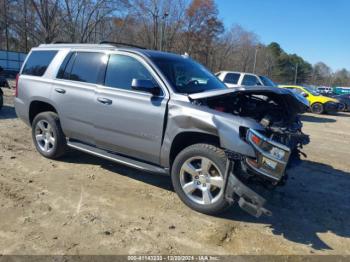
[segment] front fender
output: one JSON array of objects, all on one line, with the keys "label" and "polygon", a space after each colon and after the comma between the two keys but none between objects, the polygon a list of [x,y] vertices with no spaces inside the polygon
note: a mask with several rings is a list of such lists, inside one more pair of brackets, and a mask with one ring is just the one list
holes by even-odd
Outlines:
[{"label": "front fender", "polygon": [[250,118],[240,117],[225,113],[216,111],[209,108],[178,101],[171,101],[168,106],[168,114],[167,123],[164,135],[163,143],[161,149],[161,155],[160,162],[163,167],[170,167],[170,153],[172,144],[176,136],[184,132],[191,132],[212,135],[218,137],[222,148],[248,156],[255,157],[255,152],[251,146],[240,138],[240,126],[259,130],[263,129],[262,126]]}]

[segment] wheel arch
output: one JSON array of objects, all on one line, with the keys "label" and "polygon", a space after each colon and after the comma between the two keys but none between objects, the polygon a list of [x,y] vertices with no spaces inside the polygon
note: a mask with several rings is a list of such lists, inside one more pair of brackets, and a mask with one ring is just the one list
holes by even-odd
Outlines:
[{"label": "wheel arch", "polygon": [[171,168],[172,164],[174,160],[178,154],[180,152],[185,148],[194,144],[200,143],[204,143],[213,145],[219,147],[220,147],[220,139],[218,136],[202,132],[194,131],[184,131],[186,132],[181,132],[176,135],[173,140],[170,148],[169,157],[169,167]]},{"label": "wheel arch", "polygon": [[38,100],[32,100],[29,106],[29,121],[31,125],[33,121],[36,115],[37,115],[40,113],[49,111],[52,112],[58,113],[58,112],[54,106],[50,103],[44,101]]}]

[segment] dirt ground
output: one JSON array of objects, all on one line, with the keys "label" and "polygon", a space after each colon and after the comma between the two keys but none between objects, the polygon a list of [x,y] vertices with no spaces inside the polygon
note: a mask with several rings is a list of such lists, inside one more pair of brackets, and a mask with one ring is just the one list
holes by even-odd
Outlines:
[{"label": "dirt ground", "polygon": [[304,149],[308,156],[303,164],[290,172],[290,178],[286,186],[278,189],[269,197],[267,207],[273,211],[273,217],[254,218],[235,207],[222,217],[211,217],[194,212],[181,203],[173,191],[168,177],[144,173],[75,151],[71,152],[59,161],[51,161],[40,156],[33,148],[30,129],[17,119],[12,102],[12,91],[5,89],[5,105],[0,114],[0,254],[194,254],[350,254],[350,149],[350,113],[341,113],[335,116],[324,115],[320,116],[309,114],[303,116],[304,131],[311,135],[311,143]]}]

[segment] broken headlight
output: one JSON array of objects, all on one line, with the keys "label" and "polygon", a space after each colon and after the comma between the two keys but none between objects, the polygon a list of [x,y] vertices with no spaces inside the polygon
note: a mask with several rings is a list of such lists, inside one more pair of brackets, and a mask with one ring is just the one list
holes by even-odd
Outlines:
[{"label": "broken headlight", "polygon": [[247,158],[246,161],[249,167],[259,174],[269,178],[275,181],[279,181],[282,177],[289,160],[290,152],[289,148],[266,137],[260,133],[254,130],[249,129],[246,136],[247,141],[252,145],[255,150],[256,154],[256,159]]}]

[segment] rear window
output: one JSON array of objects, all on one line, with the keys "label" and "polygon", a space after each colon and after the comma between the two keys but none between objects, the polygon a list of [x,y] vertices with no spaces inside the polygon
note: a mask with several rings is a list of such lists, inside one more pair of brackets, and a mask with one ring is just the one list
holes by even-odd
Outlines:
[{"label": "rear window", "polygon": [[229,73],[225,76],[224,81],[224,83],[233,84],[237,84],[240,77],[240,74],[234,73]]},{"label": "rear window", "polygon": [[45,72],[47,68],[57,53],[57,51],[32,51],[22,71],[22,74],[27,75],[38,76],[42,76]]}]

